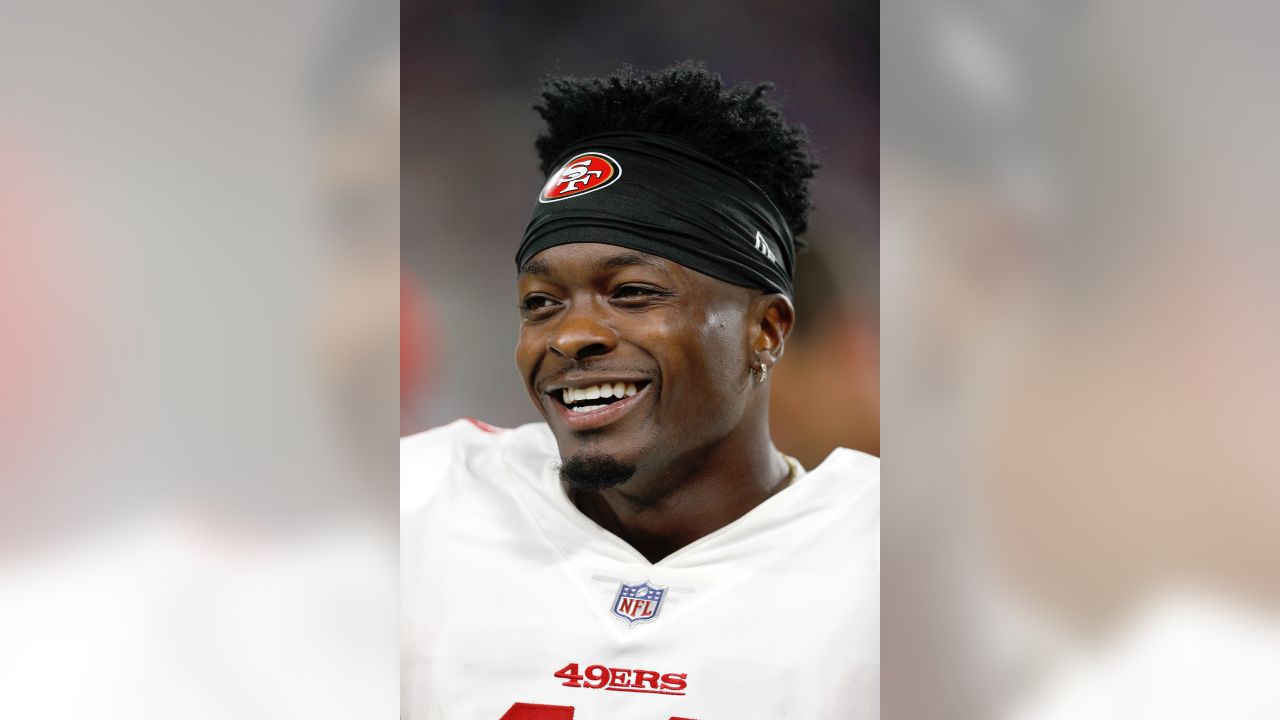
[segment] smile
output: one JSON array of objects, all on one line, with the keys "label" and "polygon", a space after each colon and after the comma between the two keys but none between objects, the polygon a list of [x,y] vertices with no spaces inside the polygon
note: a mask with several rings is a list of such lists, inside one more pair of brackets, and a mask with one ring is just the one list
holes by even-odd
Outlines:
[{"label": "smile", "polygon": [[613,422],[621,417],[645,395],[651,382],[643,380],[637,381],[619,381],[567,386],[551,390],[547,393],[553,400],[566,424],[577,430],[595,429]]},{"label": "smile", "polygon": [[619,382],[611,384],[600,384],[577,388],[567,387],[561,389],[561,402],[573,411],[581,413],[589,412],[622,399],[636,395],[638,391],[636,384]]}]

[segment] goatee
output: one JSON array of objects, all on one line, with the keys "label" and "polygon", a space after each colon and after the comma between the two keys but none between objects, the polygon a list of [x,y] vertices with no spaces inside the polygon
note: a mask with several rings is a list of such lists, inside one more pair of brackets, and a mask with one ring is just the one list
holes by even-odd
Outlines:
[{"label": "goatee", "polygon": [[564,460],[559,469],[561,479],[577,490],[594,492],[619,485],[630,479],[636,471],[636,466],[626,464],[610,456],[601,454],[579,454]]}]

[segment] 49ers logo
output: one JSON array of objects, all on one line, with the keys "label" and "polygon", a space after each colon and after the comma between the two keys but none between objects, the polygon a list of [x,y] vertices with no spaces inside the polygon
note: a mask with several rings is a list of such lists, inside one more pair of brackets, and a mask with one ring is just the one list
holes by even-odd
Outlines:
[{"label": "49ers logo", "polygon": [[565,680],[562,685],[568,687],[639,693],[674,695],[685,695],[688,684],[688,673],[668,673],[662,674],[655,671],[639,669],[608,667],[594,663],[580,673],[578,663],[570,663],[554,673],[555,677]]},{"label": "49ers logo", "polygon": [[551,175],[538,200],[543,203],[554,202],[601,189],[614,182],[621,176],[621,168],[615,159],[601,153],[582,153],[572,158],[555,173]]}]

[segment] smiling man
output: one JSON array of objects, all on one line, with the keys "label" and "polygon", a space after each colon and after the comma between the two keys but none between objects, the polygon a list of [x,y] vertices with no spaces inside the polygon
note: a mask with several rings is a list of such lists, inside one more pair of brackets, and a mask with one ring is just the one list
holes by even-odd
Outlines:
[{"label": "smiling man", "polygon": [[879,467],[876,458],[840,448],[810,471],[774,448],[768,426],[769,378],[796,320],[791,298],[796,241],[806,224],[809,179],[815,170],[803,134],[763,100],[764,88],[724,90],[718,77],[697,65],[679,65],[656,74],[551,80],[538,107],[548,127],[536,143],[547,177],[516,255],[520,329],[515,362],[544,422],[505,431],[465,420],[402,441],[402,686],[404,718],[508,720],[871,718],[879,716]]}]

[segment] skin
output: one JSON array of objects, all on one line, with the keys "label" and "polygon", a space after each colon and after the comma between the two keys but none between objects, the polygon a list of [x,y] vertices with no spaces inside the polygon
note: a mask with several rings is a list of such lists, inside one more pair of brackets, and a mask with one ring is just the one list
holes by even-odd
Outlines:
[{"label": "skin", "polygon": [[[787,297],[734,286],[656,256],[611,245],[584,243],[548,248],[527,262],[517,278],[522,325],[515,359],[530,395],[555,436],[562,459],[601,454],[637,468],[625,483],[595,492],[569,492],[582,512],[654,562],[739,518],[783,487],[790,468],[771,443],[768,425],[769,382],[757,383],[750,374],[753,365],[773,366],[780,359],[794,320],[794,309]],[[606,377],[610,374],[649,382],[626,413],[601,429],[573,429],[565,420],[556,389],[581,377]]]}]

